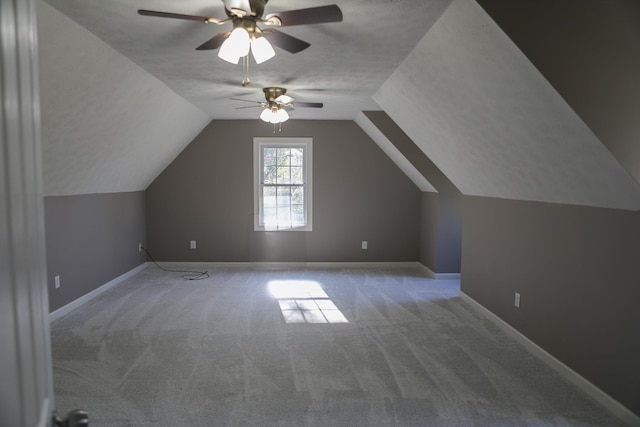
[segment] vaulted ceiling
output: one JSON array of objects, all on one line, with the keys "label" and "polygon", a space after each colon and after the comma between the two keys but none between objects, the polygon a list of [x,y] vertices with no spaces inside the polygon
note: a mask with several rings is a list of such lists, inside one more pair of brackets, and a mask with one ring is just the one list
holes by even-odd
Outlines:
[{"label": "vaulted ceiling", "polygon": [[[195,50],[220,31],[232,29],[231,23],[221,26],[191,21],[144,16],[138,14],[137,9],[145,9],[226,18],[223,0],[192,0],[179,2],[168,0],[45,0],[53,7],[96,36],[118,52],[158,79],[169,88],[215,119],[254,119],[260,112],[256,109],[235,109],[248,105],[228,98],[237,97],[259,101],[265,99],[261,88],[269,86],[284,86],[297,100],[324,102],[323,110],[295,109],[294,118],[327,119],[354,118],[359,111],[378,108],[371,97],[441,15],[452,0],[404,1],[372,0],[343,1],[339,3],[344,22],[282,27],[281,31],[311,43],[310,47],[296,54],[289,53],[276,47],[276,57],[260,65],[250,64],[251,85],[242,88],[243,73],[242,64],[234,65],[218,59],[216,50]],[[266,13],[334,4],[336,0],[271,0],[265,5]],[[248,0],[226,0],[241,5]]]},{"label": "vaulted ceiling", "polygon": [[[259,108],[236,109],[244,104],[229,97],[262,100],[262,86],[283,85],[297,100],[324,102],[324,109],[295,109],[291,118],[362,120],[362,110],[384,110],[464,194],[631,209],[640,209],[640,192],[636,120],[618,118],[632,116],[640,101],[629,100],[622,106],[616,105],[610,121],[592,112],[594,105],[563,92],[527,54],[527,43],[516,44],[503,30],[512,15],[496,0],[440,0],[352,0],[340,2],[345,22],[286,28],[286,32],[311,43],[311,48],[294,55],[277,49],[276,58],[250,69],[252,85],[241,87],[242,68],[220,61],[212,51],[194,50],[221,28],[193,22],[141,16],[136,13],[139,8],[201,15],[224,16],[220,0],[154,1],[47,0],[38,4],[45,195],[59,195],[143,190],[211,119],[257,119]],[[323,0],[271,0],[267,6],[269,12],[331,4]],[[630,92],[639,88],[637,74],[625,76]],[[584,117],[600,117],[593,128]],[[482,6],[500,18],[493,21]]]}]

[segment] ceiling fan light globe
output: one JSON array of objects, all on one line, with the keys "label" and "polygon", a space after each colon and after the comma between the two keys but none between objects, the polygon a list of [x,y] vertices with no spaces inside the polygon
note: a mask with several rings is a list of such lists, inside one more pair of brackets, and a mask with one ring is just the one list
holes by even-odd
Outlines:
[{"label": "ceiling fan light globe", "polygon": [[280,122],[277,116],[277,114],[273,113],[272,112],[269,122],[273,124],[276,124]]},{"label": "ceiling fan light globe", "polygon": [[218,56],[222,59],[233,64],[237,64],[240,57],[244,57],[249,53],[250,45],[250,38],[248,32],[243,28],[238,27],[234,29],[219,49]]},{"label": "ceiling fan light globe", "polygon": [[235,55],[233,52],[225,51],[221,48],[218,53],[218,57],[223,60],[232,64],[238,64],[240,57]]},{"label": "ceiling fan light globe", "polygon": [[272,114],[271,110],[269,108],[265,108],[261,114],[260,117],[260,119],[266,122],[271,122],[271,118]]},{"label": "ceiling fan light globe", "polygon": [[275,52],[270,42],[264,37],[259,37],[251,40],[251,50],[254,58],[257,64],[260,64],[274,57],[275,56]]},{"label": "ceiling fan light globe", "polygon": [[281,123],[286,121],[289,119],[289,115],[286,110],[281,108],[277,111],[276,116],[279,123]]}]

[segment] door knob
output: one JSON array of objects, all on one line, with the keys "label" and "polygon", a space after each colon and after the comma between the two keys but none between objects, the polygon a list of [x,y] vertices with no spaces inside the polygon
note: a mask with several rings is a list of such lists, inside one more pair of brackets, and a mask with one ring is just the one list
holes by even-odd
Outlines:
[{"label": "door knob", "polygon": [[67,414],[66,418],[62,419],[58,414],[57,411],[53,411],[52,422],[52,427],[84,427],[89,425],[89,417],[87,412],[83,410],[77,409],[71,411]]}]

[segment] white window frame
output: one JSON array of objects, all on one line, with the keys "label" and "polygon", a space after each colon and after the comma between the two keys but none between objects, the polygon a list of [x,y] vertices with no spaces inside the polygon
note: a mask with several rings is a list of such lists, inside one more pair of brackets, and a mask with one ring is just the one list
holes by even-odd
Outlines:
[{"label": "white window frame", "polygon": [[[313,141],[311,137],[298,137],[294,138],[286,137],[254,137],[254,216],[254,231],[312,231],[312,149]],[[281,148],[283,147],[292,148],[298,147],[303,149],[304,199],[304,207],[305,225],[301,226],[285,226],[269,227],[265,226],[263,219],[263,199],[262,195],[263,185],[263,165],[262,157],[263,149],[272,147]]]}]

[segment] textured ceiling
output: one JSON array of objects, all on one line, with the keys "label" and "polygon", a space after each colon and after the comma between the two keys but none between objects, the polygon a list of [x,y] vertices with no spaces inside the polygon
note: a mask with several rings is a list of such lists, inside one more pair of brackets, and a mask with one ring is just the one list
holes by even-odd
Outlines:
[{"label": "textured ceiling", "polygon": [[325,119],[354,119],[360,111],[379,109],[371,97],[426,33],[452,0],[351,0],[345,1],[309,0],[272,0],[267,4],[265,14],[337,3],[343,12],[344,22],[287,27],[280,30],[309,42],[311,47],[294,55],[276,47],[276,57],[260,65],[250,64],[251,85],[243,88],[240,84],[243,77],[242,66],[229,64],[216,57],[217,51],[198,51],[194,49],[220,31],[230,29],[230,24],[220,26],[182,20],[140,16],[136,10],[145,9],[225,18],[222,0],[187,0],[178,2],[166,0],[45,0],[51,5],[151,74],[214,119],[244,119],[257,118],[259,108],[236,109],[251,105],[228,99],[234,97],[258,101],[264,100],[262,88],[268,86],[283,86],[299,101],[324,102],[324,109],[297,108],[291,115],[296,118]]},{"label": "textured ceiling", "polygon": [[[344,22],[282,29],[311,43],[311,48],[295,55],[278,50],[276,58],[252,69],[252,86],[241,88],[242,69],[217,59],[215,52],[194,50],[220,30],[217,26],[137,15],[138,8],[202,15],[223,16],[222,3],[204,4],[199,0],[178,2],[143,0],[133,3],[123,0],[47,0],[38,7],[44,176],[47,195],[144,190],[163,168],[185,147],[210,119],[257,119],[259,108],[236,109],[248,104],[227,99],[232,96],[261,101],[263,86],[283,85],[300,101],[325,102],[324,110],[297,108],[292,117],[316,119],[356,119],[363,110],[383,109],[464,194],[632,209],[640,208],[640,188],[554,89],[474,0],[395,1],[391,0],[340,1]],[[267,13],[330,4],[321,0],[271,0]]]}]

